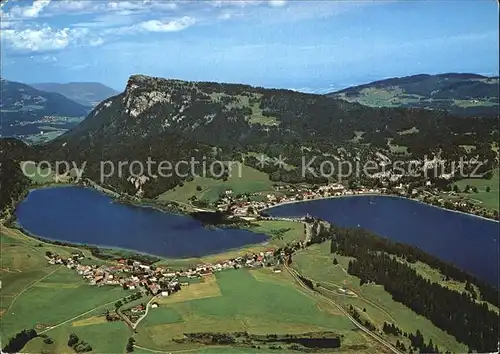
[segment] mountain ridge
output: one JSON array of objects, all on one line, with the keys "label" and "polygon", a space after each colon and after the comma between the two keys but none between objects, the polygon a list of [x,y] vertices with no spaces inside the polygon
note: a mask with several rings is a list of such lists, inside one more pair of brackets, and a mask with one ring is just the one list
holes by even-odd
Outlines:
[{"label": "mountain ridge", "polygon": [[356,102],[375,107],[394,107],[419,108],[445,110],[460,116],[498,116],[499,98],[499,77],[467,73],[444,73],[435,75],[421,74],[384,79],[365,84],[350,87],[327,94],[327,96],[346,100],[350,102]]},{"label": "mountain ridge", "polygon": [[[90,161],[89,178],[99,178],[98,161],[109,160],[116,162],[123,159],[144,161],[148,158],[174,161],[194,155],[198,157],[207,156],[209,160],[230,161],[243,161],[248,165],[268,173],[272,181],[323,183],[329,178],[300,173],[301,158],[314,158],[313,168],[330,158],[335,162],[347,160],[354,162],[373,160],[375,152],[403,159],[420,159],[439,153],[443,159],[454,160],[461,156],[476,156],[488,158],[493,165],[497,156],[491,151],[491,144],[498,135],[496,120],[490,118],[470,119],[454,116],[445,112],[402,108],[373,108],[322,95],[301,93],[282,89],[267,89],[240,84],[227,84],[208,82],[193,82],[138,75],[130,76],[124,92],[105,100],[95,107],[84,121],[46,146],[50,156],[73,161]],[[145,186],[145,194],[151,198],[180,183],[183,178],[159,179],[150,179]],[[284,170],[275,165],[259,166],[255,153],[273,157],[283,156],[294,169]],[[133,193],[127,175],[119,179],[112,177],[107,183]],[[471,152],[459,146],[474,145],[477,149]],[[402,153],[393,146],[404,146],[408,152]]]},{"label": "mountain ridge", "polygon": [[42,83],[34,83],[30,85],[37,89],[48,92],[56,92],[76,102],[86,106],[94,107],[102,101],[119,93],[120,92],[99,82],[81,82],[73,81],[75,82],[59,83],[44,82]]}]

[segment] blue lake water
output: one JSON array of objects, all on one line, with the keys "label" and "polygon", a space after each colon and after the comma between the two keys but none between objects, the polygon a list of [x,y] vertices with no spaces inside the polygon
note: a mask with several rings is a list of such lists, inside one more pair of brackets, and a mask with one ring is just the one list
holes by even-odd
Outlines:
[{"label": "blue lake water", "polygon": [[26,199],[18,205],[16,215],[21,226],[34,235],[48,239],[83,244],[87,244],[127,249],[170,258],[180,258],[195,257],[222,252],[231,249],[262,242],[268,239],[266,235],[238,229],[218,228],[206,228],[198,221],[189,216],[161,212],[150,208],[138,207],[112,202],[111,198],[91,189],[80,187],[58,187],[31,191]]},{"label": "blue lake water", "polygon": [[303,216],[307,214],[320,218],[344,227],[361,227],[392,240],[416,246],[427,252],[452,263],[464,270],[498,287],[499,267],[499,223],[464,214],[449,211],[407,199],[385,196],[354,196],[348,197],[316,200],[279,206],[266,210],[270,214],[276,216]]}]

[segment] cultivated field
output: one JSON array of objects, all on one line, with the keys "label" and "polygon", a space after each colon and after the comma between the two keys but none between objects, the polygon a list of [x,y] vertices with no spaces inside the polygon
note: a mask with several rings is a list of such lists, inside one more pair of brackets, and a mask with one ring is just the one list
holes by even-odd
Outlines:
[{"label": "cultivated field", "polygon": [[219,286],[215,275],[208,275],[203,277],[200,282],[196,283],[192,283],[187,286],[183,287],[182,291],[176,293],[171,296],[167,297],[160,298],[158,301],[159,304],[165,304],[167,305],[175,303],[220,296],[221,294]]},{"label": "cultivated field", "polygon": [[[455,338],[435,326],[426,318],[418,315],[405,306],[393,300],[390,294],[385,291],[382,286],[371,284],[360,286],[359,278],[347,274],[348,263],[352,258],[330,254],[330,243],[326,242],[319,245],[313,245],[304,250],[299,252],[294,256],[292,266],[299,271],[306,277],[320,284],[326,294],[338,303],[348,307],[352,305],[367,319],[381,329],[384,322],[393,323],[404,331],[415,333],[418,328],[427,340],[432,339],[433,343],[452,352],[467,352],[467,347],[457,342]],[[344,288],[350,290],[353,294],[346,295],[338,292],[338,288]],[[339,265],[333,265],[333,257],[337,258]],[[389,336],[386,338],[395,342],[397,338]],[[408,347],[409,342],[404,344]],[[405,338],[401,336],[400,341]]]},{"label": "cultivated field", "polygon": [[23,329],[35,328],[39,334],[46,330],[46,334],[53,340],[53,344],[44,344],[44,338],[37,338],[29,342],[23,350],[28,353],[74,353],[67,345],[69,333],[76,333],[81,339],[86,341],[99,353],[114,353],[123,352],[129,333],[126,325],[120,322],[107,324],[101,314],[107,309],[112,309],[115,301],[129,294],[119,287],[94,287],[87,284],[76,272],[60,265],[49,265],[44,255],[48,251],[67,257],[73,252],[80,252],[95,261],[88,251],[75,248],[52,245],[27,237],[17,230],[6,228],[2,224],[0,238],[1,244],[1,263],[0,278],[2,285],[0,292],[1,325],[0,334],[3,343]]},{"label": "cultivated field", "polygon": [[[288,273],[274,273],[269,269],[248,270],[247,269],[221,271],[208,277],[206,281],[183,288],[180,293],[159,301],[159,308],[151,309],[149,314],[138,327],[137,345],[157,350],[181,349],[180,347],[196,347],[196,345],[176,345],[171,338],[180,338],[185,332],[227,332],[246,331],[259,334],[288,333],[299,333],[332,330],[349,337],[351,335],[360,336],[355,331],[352,323],[329,304],[295,286]],[[367,342],[361,337],[356,337],[362,344]]]}]

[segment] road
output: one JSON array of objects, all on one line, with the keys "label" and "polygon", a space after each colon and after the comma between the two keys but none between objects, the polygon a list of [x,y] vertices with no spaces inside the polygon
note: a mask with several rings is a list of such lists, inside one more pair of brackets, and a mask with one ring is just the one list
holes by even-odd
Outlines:
[{"label": "road", "polygon": [[348,311],[347,311],[341,306],[329,298],[318,292],[314,291],[305,285],[299,277],[299,273],[296,270],[289,268],[286,264],[285,267],[295,280],[300,285],[308,291],[318,295],[324,300],[338,308],[355,326],[374,339],[386,347],[394,353],[399,354],[404,354],[401,352],[390,343],[386,341],[362,325],[352,317]]},{"label": "road", "polygon": [[261,217],[261,220],[278,221],[284,221],[299,222],[303,222],[304,220],[304,218],[297,218],[285,217],[281,217],[268,216],[264,217]]},{"label": "road", "polygon": [[135,323],[134,325],[133,323],[132,329],[134,329],[134,331],[139,324],[147,315],[149,311],[150,307],[150,306],[152,302],[158,295],[155,295],[154,297],[150,299],[148,303],[146,305],[146,309],[144,315],[139,318]]}]

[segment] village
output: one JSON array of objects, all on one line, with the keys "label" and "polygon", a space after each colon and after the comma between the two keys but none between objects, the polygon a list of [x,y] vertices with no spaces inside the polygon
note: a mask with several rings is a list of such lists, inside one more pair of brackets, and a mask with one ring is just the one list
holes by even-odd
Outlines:
[{"label": "village", "polygon": [[233,190],[226,190],[224,195],[216,202],[215,207],[218,211],[224,211],[229,212],[233,215],[242,217],[247,216],[256,215],[261,211],[279,204],[283,204],[316,199],[359,194],[379,194],[386,193],[386,189],[367,189],[363,188],[358,190],[351,190],[346,188],[340,184],[330,184],[330,185],[314,187],[285,185],[276,187],[277,193],[283,193],[283,195],[267,194],[262,198],[266,200],[256,201],[249,198],[260,194],[256,193],[249,195],[233,195]]},{"label": "village", "polygon": [[50,265],[60,264],[74,270],[80,275],[91,285],[110,285],[121,286],[128,290],[141,289],[152,295],[168,296],[182,287],[189,285],[189,279],[198,278],[227,269],[270,267],[276,267],[283,263],[285,254],[282,250],[279,254],[274,248],[258,253],[249,253],[232,259],[224,260],[213,263],[205,263],[183,270],[172,270],[158,266],[143,264],[137,261],[121,259],[112,265],[84,265],[80,261],[86,258],[81,254],[73,253],[72,257],[65,259],[49,252],[46,256]]},{"label": "village", "polygon": [[[227,212],[233,216],[241,217],[250,220],[254,219],[264,210],[278,205],[318,199],[357,195],[390,195],[404,197],[451,210],[470,213],[495,220],[499,219],[498,212],[486,210],[480,206],[461,196],[457,190],[444,191],[433,188],[429,180],[424,187],[412,188],[408,185],[400,184],[392,188],[368,188],[361,186],[354,188],[349,188],[339,183],[334,183],[322,186],[302,186],[286,185],[276,186],[276,191],[282,195],[278,195],[270,193],[263,195],[259,193],[240,195],[234,195],[233,190],[226,190],[215,204],[216,211]],[[260,197],[261,200],[251,200],[255,197]]]},{"label": "village", "polygon": [[[172,270],[165,267],[144,264],[134,260],[122,259],[106,265],[86,264],[88,260],[82,253],[73,253],[68,259],[47,251],[46,257],[50,265],[62,265],[77,272],[89,285],[98,286],[121,286],[125,290],[136,290],[134,294],[126,298],[129,302],[146,296],[159,297],[167,297],[187,286],[192,282],[217,272],[230,269],[269,267],[275,273],[281,272],[280,265],[284,264],[286,257],[285,251],[280,249],[270,249],[257,253],[247,253],[238,257],[211,263],[204,263],[182,270]],[[121,312],[119,308],[127,302],[123,300],[116,303],[116,313],[106,313],[106,320],[111,321],[122,319],[134,328],[143,316],[145,316],[148,305],[142,303],[127,309]],[[158,307],[158,303],[151,302],[150,308]]]}]

